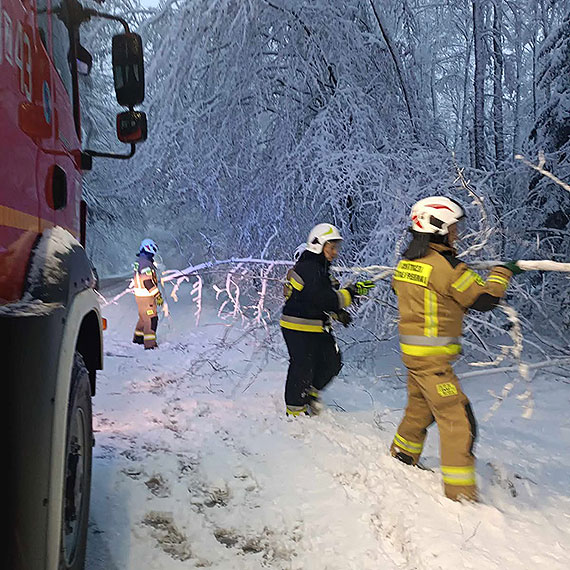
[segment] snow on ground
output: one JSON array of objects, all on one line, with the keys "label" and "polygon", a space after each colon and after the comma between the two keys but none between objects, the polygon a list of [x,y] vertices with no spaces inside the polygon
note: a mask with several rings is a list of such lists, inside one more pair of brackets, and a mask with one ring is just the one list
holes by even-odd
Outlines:
[{"label": "snow on ground", "polygon": [[[205,568],[224,570],[259,569],[292,570],[489,569],[567,569],[570,546],[570,432],[568,379],[539,373],[533,380],[536,408],[530,421],[521,417],[522,409],[517,397],[526,387],[519,386],[487,422],[481,421],[494,401],[487,391],[500,392],[507,379],[503,374],[466,380],[464,386],[480,421],[477,451],[482,504],[456,504],[443,497],[438,465],[437,429],[430,429],[423,464],[434,471],[408,467],[391,459],[387,450],[405,404],[405,386],[394,344],[379,345],[378,372],[361,374],[348,360],[340,376],[323,394],[328,408],[320,417],[285,419],[282,397],[286,367],[285,349],[278,330],[272,330],[273,342],[262,331],[248,332],[240,322],[229,323],[218,318],[212,301],[197,329],[188,292],[181,294],[179,303],[170,305],[171,317],[159,323],[159,350],[147,351],[130,343],[136,318],[135,301],[129,294],[103,311],[110,324],[105,334],[105,370],[99,374],[94,406],[94,422],[96,430],[87,570],[169,570]],[[109,298],[121,290],[123,283],[103,292]]]}]

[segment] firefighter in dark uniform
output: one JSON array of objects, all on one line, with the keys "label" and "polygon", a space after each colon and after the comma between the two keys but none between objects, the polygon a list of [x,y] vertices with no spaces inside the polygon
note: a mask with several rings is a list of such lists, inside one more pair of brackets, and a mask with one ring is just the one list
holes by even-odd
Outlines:
[{"label": "firefighter in dark uniform", "polygon": [[318,224],[310,232],[305,250],[301,254],[293,269],[288,272],[285,290],[287,299],[284,306],[280,323],[290,358],[285,390],[286,413],[290,416],[319,412],[319,393],[339,372],[342,366],[341,355],[331,330],[330,314],[338,315],[348,323],[349,315],[344,309],[350,305],[356,295],[365,295],[375,285],[370,281],[363,281],[341,288],[331,280],[330,264],[337,256],[342,237],[336,228],[330,224]]},{"label": "firefighter in dark uniform", "polygon": [[133,343],[144,344],[144,349],[152,349],[157,348],[156,333],[158,322],[157,306],[163,305],[163,299],[158,287],[158,280],[153,256],[159,251],[156,243],[151,239],[146,238],[142,241],[137,255],[138,259],[134,266],[134,291],[138,309],[138,321],[134,332]]},{"label": "firefighter in dark uniform", "polygon": [[464,314],[469,310],[488,311],[494,308],[505,294],[511,275],[523,272],[514,261],[491,269],[489,276],[484,280],[457,257],[453,244],[457,237],[457,224],[464,216],[463,207],[447,197],[429,197],[416,203],[411,212],[413,238],[395,272],[392,285],[398,297],[400,346],[404,363],[408,370],[408,401],[404,417],[398,428],[391,447],[392,455],[407,464],[415,465],[419,460],[428,426],[436,421],[440,433],[441,465],[445,495],[454,500],[477,500],[477,492],[473,446],[476,435],[476,423],[469,400],[463,392],[451,364],[461,351],[460,339]]}]

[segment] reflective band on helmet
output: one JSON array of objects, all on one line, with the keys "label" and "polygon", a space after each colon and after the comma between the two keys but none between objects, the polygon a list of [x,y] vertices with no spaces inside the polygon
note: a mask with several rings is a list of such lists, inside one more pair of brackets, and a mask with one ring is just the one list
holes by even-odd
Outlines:
[{"label": "reflective band on helmet", "polygon": [[465,467],[441,466],[441,469],[444,483],[449,485],[460,486],[472,486],[476,485],[475,470],[474,466]]},{"label": "reflective band on helmet", "polygon": [[412,356],[423,356],[446,355],[458,355],[461,351],[461,344],[451,344],[443,346],[424,346],[400,343],[400,346],[403,353]]},{"label": "reflective band on helmet", "polygon": [[509,280],[500,276],[496,275],[492,275],[488,277],[487,282],[488,283],[493,283],[493,282],[501,284],[504,288],[506,290],[509,284]]},{"label": "reflective band on helmet", "polygon": [[427,337],[437,337],[438,329],[438,306],[436,293],[426,288],[424,291],[424,335]]},{"label": "reflective band on helmet", "polygon": [[423,448],[423,443],[418,443],[412,442],[404,438],[397,432],[394,438],[394,445],[410,453],[415,454],[420,454]]}]

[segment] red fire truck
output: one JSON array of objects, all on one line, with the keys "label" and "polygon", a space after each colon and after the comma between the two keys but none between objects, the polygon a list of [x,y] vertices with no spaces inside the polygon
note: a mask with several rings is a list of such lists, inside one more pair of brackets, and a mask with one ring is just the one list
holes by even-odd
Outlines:
[{"label": "red fire truck", "polygon": [[[84,568],[89,504],[93,437],[91,403],[96,387],[96,371],[102,368],[102,322],[96,292],[96,276],[84,250],[86,209],[81,197],[82,171],[91,168],[93,157],[128,159],[135,153],[135,144],[146,139],[146,116],[133,108],[144,100],[144,79],[142,41],[121,18],[82,6],[78,0],[0,0],[0,372],[6,423],[0,456],[4,465],[8,544],[6,569],[15,570],[77,570]],[[117,137],[131,146],[125,155],[82,149],[79,75],[91,72],[92,57],[80,42],[80,26],[94,17],[116,20],[119,33],[112,40],[113,76],[118,103],[129,109],[117,115]]]}]

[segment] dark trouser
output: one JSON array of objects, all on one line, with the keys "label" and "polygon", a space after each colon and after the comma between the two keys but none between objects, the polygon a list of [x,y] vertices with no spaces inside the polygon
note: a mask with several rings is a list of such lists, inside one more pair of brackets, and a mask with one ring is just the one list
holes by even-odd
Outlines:
[{"label": "dark trouser", "polygon": [[287,346],[290,358],[285,390],[285,401],[287,406],[303,406],[309,402],[308,392],[311,385],[318,390],[323,389],[339,372],[342,366],[341,355],[333,335],[329,332],[316,333],[296,331],[282,328],[282,332]]},{"label": "dark trouser", "polygon": [[157,307],[155,297],[136,297],[138,312],[138,321],[135,330],[133,342],[143,344],[145,348],[154,348],[157,346],[156,337],[156,333],[158,322]]},{"label": "dark trouser", "polygon": [[448,357],[412,357],[404,355],[403,360],[408,370],[408,401],[404,417],[398,429],[391,448],[392,454],[408,463],[414,464],[418,462],[423,446],[427,427],[435,420],[440,431],[441,463],[445,494],[452,499],[464,498],[477,500],[477,488],[475,480],[475,459],[473,453],[473,447],[477,431],[475,419],[468,399],[462,390],[458,379],[454,373]]}]

